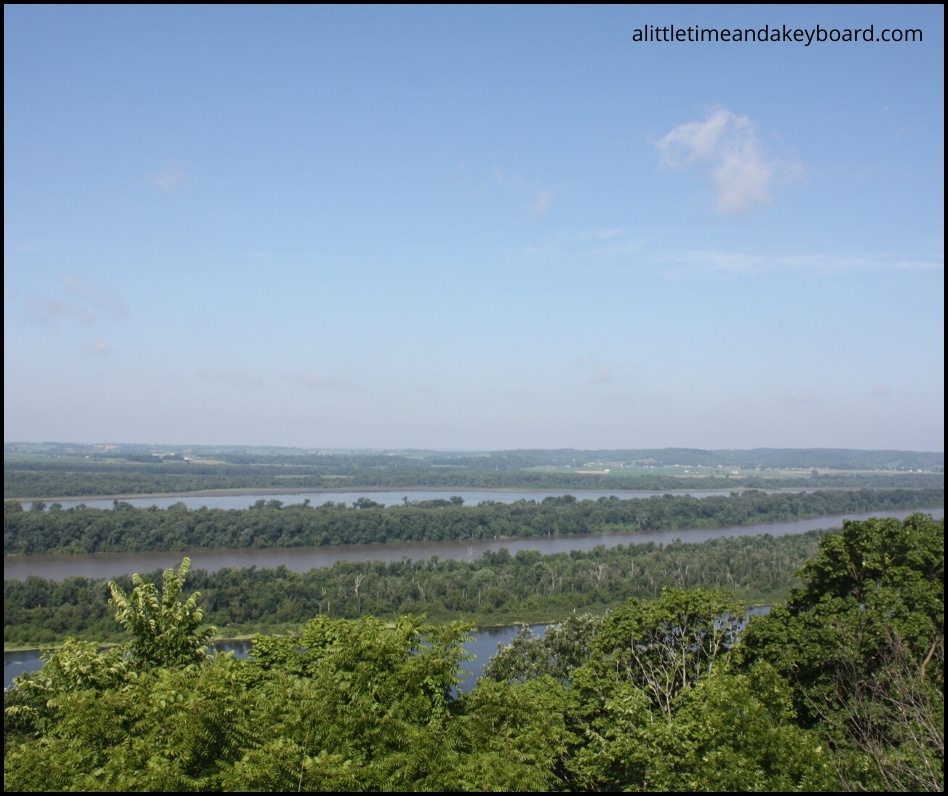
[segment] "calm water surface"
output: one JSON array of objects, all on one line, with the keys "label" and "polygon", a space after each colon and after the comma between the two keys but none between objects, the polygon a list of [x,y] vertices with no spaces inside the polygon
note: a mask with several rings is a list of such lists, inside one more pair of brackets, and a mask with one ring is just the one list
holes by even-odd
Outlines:
[{"label": "calm water surface", "polygon": [[[742,487],[736,485],[731,489],[691,491],[685,490],[646,491],[552,490],[519,491],[515,490],[473,490],[469,489],[349,491],[288,493],[252,493],[221,495],[159,496],[121,498],[122,502],[141,508],[155,506],[162,510],[181,502],[191,511],[203,507],[219,509],[247,509],[259,500],[277,500],[286,505],[300,504],[307,500],[317,507],[328,502],[350,505],[362,496],[385,506],[401,505],[407,500],[411,502],[461,497],[466,505],[475,505],[487,501],[511,503],[521,500],[541,502],[545,498],[570,494],[582,500],[613,496],[623,499],[645,498],[667,494],[684,495],[700,498],[716,495],[728,495],[732,491],[741,491]],[[81,504],[90,508],[111,509],[115,503],[113,498],[45,501],[49,505],[56,501],[66,510]],[[790,489],[785,491],[796,493],[817,491],[813,489]],[[24,509],[30,509],[31,501],[21,501]],[[770,493],[783,490],[759,490]]]}]

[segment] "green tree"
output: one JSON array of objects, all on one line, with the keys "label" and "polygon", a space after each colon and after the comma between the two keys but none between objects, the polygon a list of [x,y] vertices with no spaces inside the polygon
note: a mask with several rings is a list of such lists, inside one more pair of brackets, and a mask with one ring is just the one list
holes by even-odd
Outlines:
[{"label": "green tree", "polygon": [[[567,731],[562,753],[563,781],[568,789],[596,791],[772,791],[815,790],[831,787],[836,781],[829,754],[822,753],[820,737],[797,726],[791,690],[772,666],[762,663],[748,672],[733,672],[731,661],[745,617],[744,606],[725,591],[667,588],[658,600],[647,602],[633,600],[606,616],[588,643],[573,634],[587,652],[575,656],[585,661],[569,670],[558,698]],[[527,639],[502,653],[490,669],[514,681],[522,670],[545,669],[556,658],[535,641]]]},{"label": "green tree", "polygon": [[751,622],[745,634],[742,657],[746,665],[759,661],[770,661],[791,683],[798,712],[804,725],[818,727],[836,752],[842,782],[848,789],[944,789],[944,521],[934,522],[929,515],[914,514],[903,520],[876,518],[861,522],[844,522],[843,532],[825,537],[817,556],[801,569],[802,587],[792,592],[786,604]]},{"label": "green tree", "polygon": [[190,559],[185,557],[177,571],[169,568],[164,573],[161,593],[155,584],[145,582],[139,574],[133,574],[133,590],[128,594],[114,581],[109,583],[116,619],[132,636],[129,648],[134,659],[142,666],[181,666],[201,662],[206,659],[207,644],[216,631],[213,627],[200,628],[205,614],[199,605],[200,593],[196,592],[184,600],[180,599],[184,582],[190,569]]},{"label": "green tree", "polygon": [[[249,717],[255,701],[245,691],[245,682],[239,678],[241,663],[224,654],[203,667],[155,668],[129,673],[109,687],[101,687],[101,677],[94,678],[69,676],[49,693],[45,705],[51,716],[38,738],[5,743],[4,782],[6,791],[157,791],[161,792],[214,791],[222,789],[222,777],[244,754],[262,743]],[[90,659],[86,650],[74,650],[67,655],[74,662]]]},{"label": "green tree", "polygon": [[459,684],[459,665],[468,658],[462,646],[470,625],[458,622],[441,626],[428,625],[420,617],[402,616],[392,627],[371,616],[345,621],[321,616],[310,621],[299,636],[255,638],[250,676],[259,708],[254,720],[261,729],[261,746],[249,751],[227,776],[227,787],[238,790],[449,790],[457,765],[462,725],[452,720],[452,690]]},{"label": "green tree", "polygon": [[60,649],[42,653],[44,665],[39,671],[20,675],[15,678],[13,688],[4,692],[5,742],[43,735],[52,729],[57,722],[57,714],[52,702],[62,694],[83,691],[101,694],[120,685],[126,678],[128,663],[123,657],[124,650],[118,646],[101,652],[93,642],[68,639]]},{"label": "green tree", "polygon": [[655,707],[669,714],[676,696],[710,673],[720,660],[724,660],[736,642],[745,617],[745,607],[726,592],[714,590],[665,588],[659,600],[641,603],[633,599],[608,616],[593,643],[591,664],[605,676],[631,682],[646,693]]},{"label": "green tree", "polygon": [[586,662],[592,642],[600,628],[603,619],[589,614],[578,614],[574,613],[562,623],[548,627],[542,637],[535,637],[529,627],[525,626],[509,645],[501,645],[484,670],[484,677],[502,682],[522,682],[548,674],[562,684],[568,684],[573,670]]},{"label": "green tree", "polygon": [[796,726],[789,687],[770,667],[763,663],[747,674],[734,674],[723,664],[674,699],[671,712],[650,709],[647,695],[627,682],[620,685],[605,702],[602,713],[587,733],[588,742],[577,752],[573,765],[576,786],[597,791],[736,792],[787,792],[832,789],[836,781],[832,763],[817,736]]}]

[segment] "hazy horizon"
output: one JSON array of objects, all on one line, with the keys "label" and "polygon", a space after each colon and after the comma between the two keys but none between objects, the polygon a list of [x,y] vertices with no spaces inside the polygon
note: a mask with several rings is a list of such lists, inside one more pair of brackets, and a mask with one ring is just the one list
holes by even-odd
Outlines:
[{"label": "hazy horizon", "polygon": [[366,447],[339,447],[227,443],[223,444],[203,443],[139,441],[105,441],[83,442],[60,440],[10,440],[3,443],[4,447],[20,445],[52,445],[86,447],[132,448],[139,447],[191,449],[196,448],[223,449],[229,448],[290,450],[312,452],[351,453],[374,453],[381,452],[404,453],[465,454],[481,454],[527,452],[551,452],[573,451],[583,453],[618,453],[660,451],[735,452],[774,451],[782,450],[795,451],[847,451],[881,453],[907,453],[944,454],[944,448],[923,449],[863,448],[797,447],[707,448],[692,446],[658,446],[623,448],[574,448],[570,447],[532,448],[430,448],[408,447],[399,448],[374,446]]}]

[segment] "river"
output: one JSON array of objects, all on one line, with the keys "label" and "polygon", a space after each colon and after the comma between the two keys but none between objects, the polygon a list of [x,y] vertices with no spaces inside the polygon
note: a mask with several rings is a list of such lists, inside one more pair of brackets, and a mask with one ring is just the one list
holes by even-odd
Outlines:
[{"label": "river", "polygon": [[[577,536],[564,536],[433,542],[376,544],[228,550],[207,550],[69,555],[4,556],[4,579],[22,580],[32,575],[51,580],[61,580],[73,576],[105,579],[135,572],[144,573],[177,566],[185,555],[191,558],[192,568],[214,571],[224,568],[273,568],[284,566],[294,572],[306,572],[313,568],[328,567],[338,561],[377,561],[426,560],[434,556],[440,559],[474,560],[486,552],[506,548],[512,555],[521,550],[538,550],[543,554],[591,550],[600,545],[607,547],[652,542],[666,545],[677,539],[690,543],[698,543],[724,536],[784,535],[801,533],[818,528],[839,527],[843,519],[863,520],[879,515],[878,511],[809,519],[723,528],[684,529],[647,532],[599,533]],[[944,508],[918,509],[939,518],[944,516]],[[908,510],[885,513],[901,520],[913,512]]]},{"label": "river", "polygon": [[[140,508],[156,507],[162,510],[181,502],[191,511],[205,507],[212,509],[247,509],[259,500],[276,500],[286,505],[300,504],[307,501],[317,506],[330,502],[350,505],[361,496],[388,507],[405,503],[461,497],[466,505],[476,505],[483,502],[513,503],[522,500],[540,502],[546,498],[571,494],[579,500],[596,500],[602,497],[614,496],[621,499],[646,498],[667,494],[684,495],[701,498],[717,495],[725,496],[734,491],[741,491],[741,487],[736,485],[733,489],[710,490],[619,491],[591,490],[531,490],[451,489],[425,490],[397,489],[295,492],[291,493],[265,493],[241,492],[222,494],[165,495],[119,498],[121,502]],[[57,502],[64,510],[84,504],[87,508],[112,509],[115,499],[108,498],[68,499],[45,501],[47,507]],[[817,489],[792,488],[785,490],[769,489],[760,491],[771,493],[782,491],[793,493],[813,492]],[[33,501],[20,501],[25,509],[29,510]]]}]

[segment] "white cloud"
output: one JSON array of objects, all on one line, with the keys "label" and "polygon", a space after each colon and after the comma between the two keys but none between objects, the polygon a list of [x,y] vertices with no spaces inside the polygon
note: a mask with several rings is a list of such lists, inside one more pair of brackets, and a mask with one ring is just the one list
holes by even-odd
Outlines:
[{"label": "white cloud", "polygon": [[915,257],[884,253],[863,254],[859,253],[810,253],[786,255],[779,254],[696,249],[669,253],[646,258],[660,266],[671,267],[672,271],[690,274],[695,272],[740,275],[777,271],[851,272],[873,270],[943,270],[944,265],[942,257]]},{"label": "white cloud", "polygon": [[36,293],[27,303],[26,310],[29,318],[36,322],[45,323],[52,323],[64,318],[72,318],[86,325],[92,325],[95,321],[95,316],[85,308],[78,304],[55,299]]},{"label": "white cloud", "polygon": [[610,383],[612,376],[612,367],[607,365],[598,366],[588,382],[595,384],[601,384]]},{"label": "white cloud", "polygon": [[123,299],[114,293],[100,289],[83,280],[67,275],[62,275],[60,280],[70,294],[106,312],[113,317],[124,317],[128,315],[128,309]]},{"label": "white cloud", "polygon": [[577,357],[575,363],[585,374],[588,383],[600,385],[612,382],[613,369],[612,365],[602,362],[598,357],[595,352],[588,353],[588,355]]},{"label": "white cloud", "polygon": [[535,218],[543,217],[547,212],[551,204],[554,197],[554,191],[550,190],[539,190],[534,193],[531,199],[529,206],[531,215]]},{"label": "white cloud", "polygon": [[151,176],[151,181],[158,189],[168,193],[173,192],[183,185],[186,176],[184,171],[179,167],[175,161],[171,160],[166,168],[160,172],[156,173]]},{"label": "white cloud", "polygon": [[103,312],[115,319],[128,316],[127,304],[117,294],[102,290],[82,280],[64,274],[59,280],[66,295],[66,300],[51,297],[40,293],[35,293],[27,299],[25,308],[28,317],[35,322],[46,323],[54,323],[63,319],[72,319],[91,326],[97,322]]},{"label": "white cloud", "polygon": [[524,188],[524,183],[523,178],[519,175],[510,176],[497,166],[491,168],[490,177],[491,182],[505,189],[509,189],[519,191]]},{"label": "white cloud", "polygon": [[87,353],[94,355],[106,355],[112,352],[112,347],[105,341],[101,339],[98,339],[89,344],[86,348]]},{"label": "white cloud", "polygon": [[669,168],[681,168],[691,164],[702,164],[716,197],[716,207],[720,212],[731,215],[744,213],[769,201],[772,187],[776,177],[792,177],[799,173],[800,165],[768,158],[762,149],[754,125],[748,117],[736,115],[725,108],[712,113],[706,120],[686,123],[675,128],[657,142],[661,164]]},{"label": "white cloud", "polygon": [[532,187],[520,174],[509,174],[497,166],[492,166],[488,177],[481,186],[480,193],[485,193],[492,188],[499,188],[502,193],[518,195],[526,198],[525,209],[532,219],[539,219],[546,215],[554,199],[555,191],[550,189]]}]

